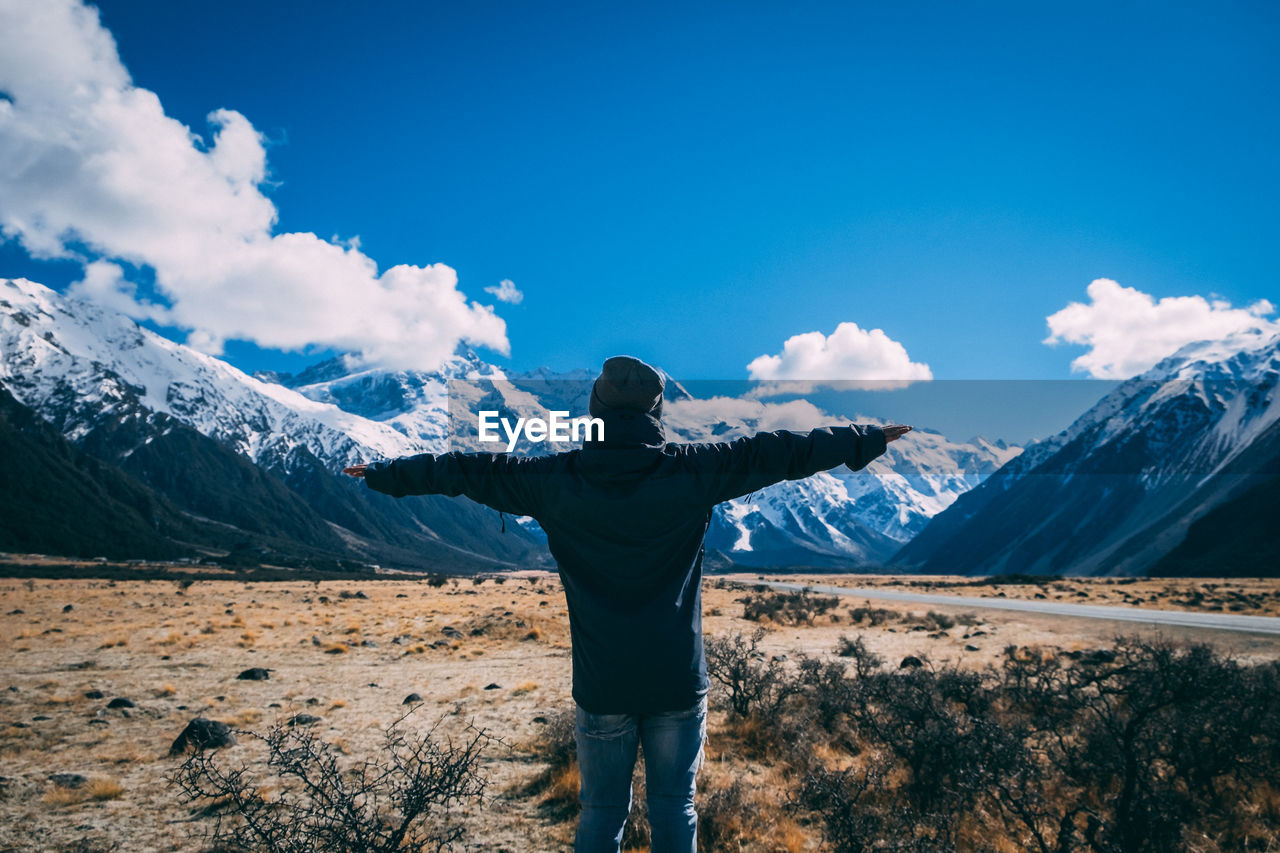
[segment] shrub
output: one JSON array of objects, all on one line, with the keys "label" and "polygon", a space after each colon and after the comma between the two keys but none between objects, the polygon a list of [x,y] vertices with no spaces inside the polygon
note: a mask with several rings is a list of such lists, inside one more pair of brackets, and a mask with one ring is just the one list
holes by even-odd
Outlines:
[{"label": "shrub", "polygon": [[818,816],[828,848],[838,852],[881,850],[944,853],[955,848],[933,838],[930,827],[912,819],[895,808],[891,798],[883,797],[880,792],[891,790],[888,781],[889,767],[881,762],[862,770],[851,768],[834,771],[817,764],[807,768],[797,792],[788,798],[788,807],[794,811],[806,811]]},{"label": "shrub", "polygon": [[[479,772],[479,761],[489,738],[486,732],[472,728],[459,744],[437,735],[438,723],[420,734],[407,733],[404,716],[387,728],[381,754],[345,767],[340,764],[340,749],[321,740],[309,727],[277,723],[264,734],[237,732],[262,743],[267,751],[265,764],[254,768],[241,763],[232,767],[221,751],[195,751],[175,772],[173,780],[186,802],[204,804],[203,814],[216,820],[206,839],[219,849],[298,853],[335,850],[371,853],[451,849],[464,833],[464,826],[447,820],[451,807],[482,795],[486,782]],[[274,784],[270,797],[263,791]]]},{"label": "shrub", "polygon": [[936,629],[944,630],[952,628],[956,623],[956,619],[952,616],[934,611],[930,611],[926,614],[926,618],[932,622]]},{"label": "shrub", "polygon": [[731,845],[740,847],[740,840],[752,838],[746,830],[752,825],[751,817],[753,809],[746,799],[746,789],[740,778],[735,778],[726,785],[708,786],[700,784],[698,807],[698,832],[699,846],[704,849],[713,850],[730,849]]},{"label": "shrub", "polygon": [[948,665],[889,671],[860,641],[842,637],[837,658],[798,657],[792,666],[767,657],[757,648],[763,629],[746,638],[734,634],[707,641],[709,672],[731,714],[731,725],[717,735],[746,747],[765,745],[769,759],[780,760],[795,784],[788,808],[821,826],[828,850],[916,850],[1023,849],[1044,853],[1153,853],[1171,850],[1267,850],[1280,846],[1280,821],[1270,780],[1280,777],[1280,662],[1244,666],[1203,645],[1182,646],[1136,638],[1117,638],[1111,647],[1076,652],[1009,646],[999,666],[973,672]]},{"label": "shrub", "polygon": [[815,596],[804,590],[793,592],[757,592],[740,600],[744,605],[744,618],[753,621],[761,621],[766,618],[776,623],[788,625],[812,625],[816,617],[826,614],[840,603],[837,596]]},{"label": "shrub", "polygon": [[714,637],[706,641],[706,653],[709,678],[720,685],[725,703],[733,715],[744,718],[755,713],[771,715],[786,698],[798,688],[795,683],[784,678],[784,670],[780,661],[767,660],[757,644],[766,634],[765,628],[757,628],[748,639],[739,633],[721,637]]},{"label": "shrub", "polygon": [[902,616],[899,612],[884,608],[876,608],[862,606],[850,609],[850,617],[853,622],[860,623],[865,620],[873,627],[892,621],[900,620]]},{"label": "shrub", "polygon": [[851,640],[845,636],[840,636],[836,650],[839,656],[853,659],[855,670],[859,677],[864,677],[882,665],[884,661],[882,657],[869,650],[861,637]]},{"label": "shrub", "polygon": [[[1040,772],[1023,771],[1003,804],[1037,839],[1042,850],[1074,849],[1152,851],[1184,848],[1189,834],[1214,839],[1220,849],[1245,849],[1249,840],[1254,792],[1280,770],[1280,663],[1245,668],[1204,645],[1178,646],[1132,638],[1117,638],[1115,648],[1077,654],[1074,660],[1007,647],[1003,664],[1005,690],[1011,710],[1028,730],[1028,741],[1047,758]],[[1269,829],[1274,840],[1277,822],[1273,813]],[[1097,798],[1105,793],[1106,808],[1096,807]]]}]

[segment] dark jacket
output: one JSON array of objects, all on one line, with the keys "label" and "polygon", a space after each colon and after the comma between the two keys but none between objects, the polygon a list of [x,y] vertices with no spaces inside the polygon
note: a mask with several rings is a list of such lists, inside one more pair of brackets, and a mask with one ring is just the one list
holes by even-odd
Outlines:
[{"label": "dark jacket", "polygon": [[524,457],[487,453],[425,454],[367,466],[365,481],[370,488],[396,496],[419,494],[463,495],[502,512],[534,517],[544,529],[566,593],[572,641],[574,700],[589,713],[638,713],[684,709],[694,704],[708,687],[701,623],[701,581],[704,537],[715,505],[784,480],[800,479],[844,464],[859,470],[886,450],[885,436],[879,427],[854,425],[816,429],[811,432],[767,432],[729,442],[705,444],[666,443],[660,421],[646,414],[609,410],[603,419],[605,441],[551,456]]}]

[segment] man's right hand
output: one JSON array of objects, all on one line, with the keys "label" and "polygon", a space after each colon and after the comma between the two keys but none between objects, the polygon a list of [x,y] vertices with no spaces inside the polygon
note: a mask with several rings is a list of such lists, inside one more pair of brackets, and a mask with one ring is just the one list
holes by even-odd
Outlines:
[{"label": "man's right hand", "polygon": [[362,478],[365,476],[366,464],[360,464],[353,466],[344,468],[343,473],[352,477],[358,478]]},{"label": "man's right hand", "polygon": [[882,428],[886,438],[886,442],[891,442],[899,438],[914,428],[908,425],[888,425]]}]

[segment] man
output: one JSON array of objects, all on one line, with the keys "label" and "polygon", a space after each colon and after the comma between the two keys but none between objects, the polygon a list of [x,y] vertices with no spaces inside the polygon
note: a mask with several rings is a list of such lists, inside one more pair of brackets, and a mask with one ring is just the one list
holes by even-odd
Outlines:
[{"label": "man", "polygon": [[666,443],[662,419],[664,380],[656,370],[638,359],[620,356],[608,359],[591,392],[589,414],[603,421],[603,436],[574,451],[532,458],[486,453],[427,454],[344,469],[373,489],[393,495],[428,494],[464,495],[502,512],[535,517],[544,530],[565,590],[572,638],[573,684],[582,812],[574,848],[581,853],[618,850],[631,801],[631,779],[638,747],[644,749],[648,811],[654,853],[696,850],[695,780],[705,738],[707,678],[701,623],[701,575],[704,539],[715,505],[786,479],[797,479],[843,465],[860,470],[912,427],[847,426],[823,428],[807,433],[777,431],[712,445]]}]

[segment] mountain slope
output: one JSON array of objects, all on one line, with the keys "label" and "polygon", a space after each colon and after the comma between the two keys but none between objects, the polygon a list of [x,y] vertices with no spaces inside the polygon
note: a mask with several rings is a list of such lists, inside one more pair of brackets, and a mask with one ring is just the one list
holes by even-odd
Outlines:
[{"label": "mountain slope", "polygon": [[1150,574],[1161,576],[1273,576],[1280,573],[1280,534],[1277,530],[1276,508],[1280,506],[1280,425],[1274,425],[1265,436],[1254,442],[1250,449],[1255,458],[1241,460],[1235,471],[1224,473],[1221,483],[1232,495],[1192,522],[1183,541],[1150,568]]},{"label": "mountain slope", "polygon": [[[956,443],[932,432],[918,431],[864,471],[832,470],[802,481],[785,482],[716,508],[707,546],[742,566],[852,566],[883,562],[934,515],[1021,451],[998,442]],[[546,369],[509,376],[469,354],[460,355],[439,375],[411,371],[349,370],[342,359],[333,359],[296,376],[271,376],[316,401],[336,404],[387,425],[435,449],[494,450],[477,442],[474,414],[482,409],[496,409],[505,417],[544,417],[550,409],[585,414],[594,372],[554,373]],[[773,429],[808,429],[842,421],[802,401],[775,405],[734,398],[698,398],[669,376],[664,409],[668,440],[686,442],[716,442]]]},{"label": "mountain slope", "polygon": [[436,497],[393,501],[337,474],[343,464],[421,451],[423,445],[382,424],[309,399],[279,385],[257,381],[226,364],[155,335],[121,315],[84,302],[68,299],[36,283],[17,280],[0,282],[0,383],[70,440],[101,459],[124,468],[169,497],[182,510],[241,530],[292,541],[290,550],[425,567],[457,569],[497,568],[538,561],[537,539],[518,527],[505,536],[492,536],[493,515],[477,506]]},{"label": "mountain slope", "polygon": [[[1178,546],[1192,524],[1251,484],[1280,419],[1280,338],[1252,338],[1190,345],[1144,374],[1118,386],[1061,434],[1030,448],[932,520],[891,562],[905,569],[970,573],[1141,574]],[[1240,571],[1241,566],[1224,566],[1222,572]]]},{"label": "mountain slope", "polygon": [[[509,376],[470,353],[457,354],[439,373],[358,369],[339,358],[319,364],[296,376],[251,377],[220,361],[153,334],[126,317],[24,280],[0,281],[0,383],[82,449],[126,470],[191,516],[210,519],[248,536],[276,536],[298,550],[374,562],[462,569],[546,564],[549,559],[540,529],[529,519],[502,529],[497,514],[470,502],[435,496],[397,500],[376,494],[337,474],[343,465],[427,451],[501,449],[476,442],[475,412],[483,407],[523,416],[545,416],[550,409],[584,413],[594,372],[583,370],[561,375],[544,370]],[[982,441],[962,445],[921,430],[862,472],[834,471],[795,483],[783,483],[717,508],[708,546],[744,566],[861,565],[883,561],[932,517],[1020,450]],[[668,438],[677,441],[720,441],[766,429],[806,429],[841,421],[802,401],[774,405],[733,398],[697,399],[671,378],[667,388]]]},{"label": "mountain slope", "polygon": [[175,513],[158,500],[152,491],[119,469],[75,447],[41,418],[0,387],[0,458],[6,461],[0,467],[0,551],[54,553],[83,557],[102,556],[117,558],[166,558],[180,556],[184,551],[169,538],[185,532]]}]

